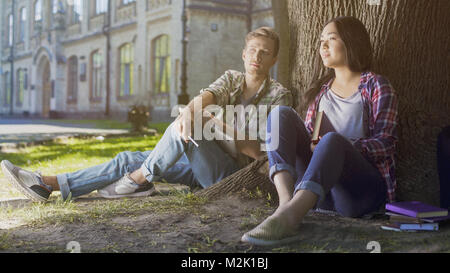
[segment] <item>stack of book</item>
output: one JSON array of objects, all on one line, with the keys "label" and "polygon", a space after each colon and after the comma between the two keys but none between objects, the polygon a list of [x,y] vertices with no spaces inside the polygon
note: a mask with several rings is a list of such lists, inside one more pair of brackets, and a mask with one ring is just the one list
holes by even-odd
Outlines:
[{"label": "stack of book", "polygon": [[386,213],[389,217],[389,223],[381,226],[381,228],[385,230],[404,231],[411,231],[413,232],[422,230],[437,231],[439,228],[439,222],[445,221],[450,219],[447,209],[437,207],[417,201],[410,201],[406,202],[386,203]]}]

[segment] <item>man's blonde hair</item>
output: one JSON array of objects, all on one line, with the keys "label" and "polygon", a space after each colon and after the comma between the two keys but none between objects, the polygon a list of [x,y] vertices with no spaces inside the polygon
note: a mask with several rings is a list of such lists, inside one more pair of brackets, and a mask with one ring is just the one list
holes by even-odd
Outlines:
[{"label": "man's blonde hair", "polygon": [[274,57],[278,56],[279,46],[280,42],[278,34],[275,32],[273,28],[267,27],[261,27],[257,29],[250,32],[246,35],[245,42],[247,46],[248,41],[254,38],[261,37],[265,37],[270,39],[274,41]]}]

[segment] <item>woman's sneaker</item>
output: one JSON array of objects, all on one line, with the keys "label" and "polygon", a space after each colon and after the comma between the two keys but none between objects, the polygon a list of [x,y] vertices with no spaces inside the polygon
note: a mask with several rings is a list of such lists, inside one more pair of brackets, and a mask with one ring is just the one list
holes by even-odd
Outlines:
[{"label": "woman's sneaker", "polygon": [[52,188],[42,182],[42,178],[40,174],[36,172],[32,172],[24,170],[14,165],[6,159],[1,162],[1,167],[3,172],[10,182],[16,188],[26,196],[34,201],[39,202],[43,202],[47,201],[52,191]]},{"label": "woman's sneaker", "polygon": [[121,178],[115,182],[102,189],[98,190],[99,195],[105,198],[112,199],[116,198],[131,197],[141,197],[150,196],[155,190],[153,183],[145,183],[144,185],[140,185],[136,183],[129,177],[129,172]]}]

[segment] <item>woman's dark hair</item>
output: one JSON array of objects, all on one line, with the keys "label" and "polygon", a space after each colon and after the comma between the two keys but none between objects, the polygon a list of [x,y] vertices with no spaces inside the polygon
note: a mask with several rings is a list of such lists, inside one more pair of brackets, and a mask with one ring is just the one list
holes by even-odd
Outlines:
[{"label": "woman's dark hair", "polygon": [[[350,16],[344,16],[335,18],[327,22],[324,26],[334,22],[338,32],[345,46],[347,58],[350,70],[354,72],[361,72],[369,70],[371,69],[373,50],[367,30],[361,21],[354,17]],[[333,69],[325,68],[324,76],[321,76],[323,68],[322,61],[320,55],[320,48],[318,48],[314,63],[313,72],[313,77],[308,88],[304,94],[301,105],[306,108],[312,103],[317,95],[320,91],[323,84],[327,82],[335,76]]]}]

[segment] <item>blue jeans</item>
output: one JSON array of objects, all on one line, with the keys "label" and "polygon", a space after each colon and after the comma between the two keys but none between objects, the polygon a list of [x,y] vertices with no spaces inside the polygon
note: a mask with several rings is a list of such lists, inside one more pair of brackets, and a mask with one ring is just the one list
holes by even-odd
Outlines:
[{"label": "blue jeans", "polygon": [[[279,106],[269,114],[267,133],[268,139],[279,137],[279,141],[273,141],[269,143],[278,143],[277,147],[268,147],[268,153],[271,181],[276,173],[282,171],[288,171],[294,179],[295,183],[294,195],[298,190],[309,190],[318,195],[319,200],[315,207],[330,210],[334,210],[345,217],[358,217],[377,210],[386,201],[386,186],[378,169],[367,160],[348,140],[338,133],[332,132],[325,134],[315,148],[314,153],[310,150],[311,137],[299,115],[291,107]],[[279,119],[279,131],[272,132],[272,119]]]},{"label": "blue jeans", "polygon": [[190,142],[186,143],[183,141],[175,129],[174,122],[167,129],[161,139],[153,150],[142,152],[120,152],[115,158],[108,162],[71,173],[57,175],[58,182],[62,197],[65,201],[71,192],[71,197],[77,197],[108,186],[122,177],[128,172],[132,172],[140,168],[143,174],[149,182],[159,181],[163,179],[170,183],[184,184],[192,187],[197,185],[206,188],[221,180],[239,169],[237,162],[230,156],[221,149],[215,141],[200,140],[196,141],[199,145],[199,148]]},{"label": "blue jeans", "polygon": [[450,208],[450,126],[443,128],[438,137],[437,146],[437,162],[440,184],[440,206],[443,208]]}]

